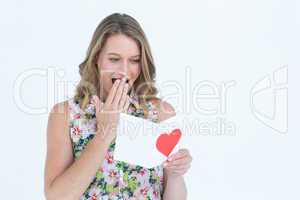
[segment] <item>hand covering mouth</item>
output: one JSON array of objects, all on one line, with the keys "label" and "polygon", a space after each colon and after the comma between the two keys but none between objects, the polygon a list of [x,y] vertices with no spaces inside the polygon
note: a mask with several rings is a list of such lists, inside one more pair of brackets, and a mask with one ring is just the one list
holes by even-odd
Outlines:
[{"label": "hand covering mouth", "polygon": [[[117,80],[122,80],[122,78],[112,78],[112,83],[115,84],[113,83]],[[127,93],[129,95],[130,95],[132,88],[130,87]],[[126,78],[126,83],[129,84],[129,80],[130,79]]]}]

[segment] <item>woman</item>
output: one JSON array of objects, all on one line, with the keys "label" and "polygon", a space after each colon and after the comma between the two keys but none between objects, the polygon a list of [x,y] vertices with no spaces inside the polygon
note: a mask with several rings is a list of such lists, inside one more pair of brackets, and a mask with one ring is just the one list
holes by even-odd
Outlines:
[{"label": "woman", "polygon": [[112,159],[115,145],[116,129],[120,112],[126,113],[149,120],[157,123],[175,115],[173,107],[168,103],[156,97],[157,91],[154,86],[155,74],[155,68],[149,45],[142,29],[137,21],[128,15],[115,13],[105,18],[99,25],[95,31],[88,49],[86,57],[80,67],[81,80],[77,86],[75,96],[67,101],[55,105],[49,115],[47,133],[47,153],[45,171],[45,195],[47,200],[128,199],[179,200],[186,199],[187,193],[183,176],[189,168],[192,159],[188,150],[182,149],[171,156],[161,165],[153,168],[146,168]]}]

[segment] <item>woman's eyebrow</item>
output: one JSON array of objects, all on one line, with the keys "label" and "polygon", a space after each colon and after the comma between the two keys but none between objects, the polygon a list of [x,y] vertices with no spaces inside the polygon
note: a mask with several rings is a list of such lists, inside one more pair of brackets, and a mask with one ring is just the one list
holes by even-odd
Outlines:
[{"label": "woman's eyebrow", "polygon": [[139,53],[138,55],[132,56],[133,58],[136,57],[140,57]]},{"label": "woman's eyebrow", "polygon": [[119,54],[115,53],[111,52],[113,53],[108,53],[108,55],[112,55],[121,56]]},{"label": "woman's eyebrow", "polygon": [[[121,55],[117,53],[111,52],[107,54],[109,55],[113,55],[121,57]],[[136,54],[138,55],[131,56],[131,58],[140,57],[140,54]]]}]

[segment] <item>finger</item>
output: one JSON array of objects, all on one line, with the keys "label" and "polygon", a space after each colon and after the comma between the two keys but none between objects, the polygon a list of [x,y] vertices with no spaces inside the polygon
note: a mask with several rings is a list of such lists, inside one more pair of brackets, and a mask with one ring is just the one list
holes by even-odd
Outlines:
[{"label": "finger", "polygon": [[175,160],[169,162],[169,165],[178,166],[179,165],[183,165],[187,163],[191,163],[192,159],[189,157],[186,157],[182,158]]},{"label": "finger", "polygon": [[189,150],[185,148],[182,148],[177,151],[181,152],[189,152]]},{"label": "finger", "polygon": [[113,100],[115,96],[115,94],[120,84],[120,80],[116,80],[113,85],[110,91],[106,100],[106,103],[111,104],[112,104]]},{"label": "finger", "polygon": [[179,151],[169,157],[168,156],[168,161],[170,161],[178,159],[186,156],[190,156],[190,154],[188,150],[186,149],[180,149]]},{"label": "finger", "polygon": [[170,162],[171,161],[164,161],[162,164],[163,167],[168,168],[173,168],[186,166],[190,166],[191,164],[191,160],[185,159],[181,159],[183,160],[176,160],[175,164],[174,161]]},{"label": "finger", "polygon": [[95,107],[96,114],[98,114],[102,108],[103,107],[103,103],[99,98],[97,95],[93,95],[92,99],[91,103],[92,101],[92,103]]},{"label": "finger", "polygon": [[169,156],[167,160],[170,161],[171,161],[181,158],[185,156],[185,154],[186,153],[182,152],[179,151],[175,153],[170,156]]},{"label": "finger", "polygon": [[184,163],[186,164],[178,165],[168,165],[167,164],[166,169],[173,170],[187,169],[191,167],[191,164],[189,163]]},{"label": "finger", "polygon": [[177,171],[188,171],[191,166],[192,165],[186,164],[188,165],[178,166],[169,166],[165,168],[166,170],[170,172]]},{"label": "finger", "polygon": [[127,95],[128,97],[127,93],[129,85],[126,83],[123,90],[122,96],[119,103],[119,109],[122,110],[124,109],[125,104],[127,100]]},{"label": "finger", "polygon": [[130,102],[130,98],[127,94],[126,101],[126,102],[124,106],[124,113],[128,113],[127,112],[129,108]]},{"label": "finger", "polygon": [[164,166],[162,167],[168,169],[170,164],[170,162],[166,161],[165,161],[160,165]]},{"label": "finger", "polygon": [[120,83],[118,88],[117,89],[117,90],[114,97],[112,104],[114,109],[117,109],[119,104],[119,102],[122,96],[125,83],[125,78],[123,78]]}]

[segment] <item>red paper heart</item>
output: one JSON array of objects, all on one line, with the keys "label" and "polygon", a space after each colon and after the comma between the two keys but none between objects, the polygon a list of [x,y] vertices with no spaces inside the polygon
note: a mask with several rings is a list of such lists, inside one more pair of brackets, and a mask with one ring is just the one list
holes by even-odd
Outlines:
[{"label": "red paper heart", "polygon": [[180,129],[174,129],[170,134],[164,133],[159,136],[156,141],[156,146],[157,150],[163,154],[164,155],[168,157],[169,155],[172,151],[176,145],[179,141],[182,135]]}]

